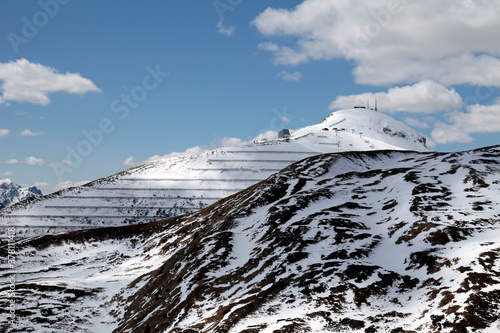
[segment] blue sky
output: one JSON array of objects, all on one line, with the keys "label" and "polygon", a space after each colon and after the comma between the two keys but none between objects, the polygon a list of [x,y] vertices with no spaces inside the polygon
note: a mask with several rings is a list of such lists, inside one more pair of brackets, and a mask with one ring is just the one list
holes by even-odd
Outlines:
[{"label": "blue sky", "polygon": [[500,6],[494,1],[458,1],[451,5],[447,2],[382,0],[343,2],[320,0],[273,1],[249,0],[98,1],[56,0],[24,1],[7,0],[0,2],[0,146],[0,178],[9,178],[20,184],[37,184],[45,194],[57,189],[106,176],[151,159],[188,152],[193,153],[223,145],[250,140],[262,133],[318,123],[331,112],[371,98],[379,100],[379,109],[425,134],[434,142],[433,151],[457,151],[500,143],[500,46],[498,42],[500,27]]}]

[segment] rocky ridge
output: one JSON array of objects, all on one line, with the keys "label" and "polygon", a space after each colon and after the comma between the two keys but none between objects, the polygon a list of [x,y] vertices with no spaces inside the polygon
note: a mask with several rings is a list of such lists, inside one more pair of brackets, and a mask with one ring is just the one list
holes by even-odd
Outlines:
[{"label": "rocky ridge", "polygon": [[[400,151],[348,152],[314,156],[296,163],[260,182],[197,212],[157,222],[116,228],[97,229],[44,236],[17,242],[16,280],[17,325],[9,328],[8,332],[53,331],[106,332],[366,332],[496,332],[500,327],[500,212],[500,146],[458,153],[423,153]],[[6,299],[1,297],[0,318],[6,317]],[[0,274],[4,280],[10,272],[3,268]],[[7,254],[5,245],[0,252]]]}]

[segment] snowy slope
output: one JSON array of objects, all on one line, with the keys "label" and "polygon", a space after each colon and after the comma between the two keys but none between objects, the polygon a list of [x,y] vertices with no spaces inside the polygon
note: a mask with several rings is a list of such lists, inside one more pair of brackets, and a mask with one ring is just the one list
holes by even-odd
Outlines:
[{"label": "snowy slope", "polygon": [[35,186],[23,187],[19,185],[15,184],[9,179],[0,180],[0,209],[10,206],[29,198],[37,197],[42,196],[42,192]]},{"label": "snowy slope", "polygon": [[297,137],[311,133],[317,133],[324,128],[336,132],[337,137],[340,132],[343,140],[340,140],[345,151],[352,150],[391,149],[396,148],[417,151],[421,151],[425,150],[427,140],[419,133],[413,130],[404,124],[387,115],[368,109],[354,109],[337,111],[333,113],[320,124],[307,127],[295,133],[294,136]]},{"label": "snowy slope", "polygon": [[381,113],[366,109],[353,109],[333,113],[320,124],[298,130],[291,138],[250,144],[236,147],[226,147],[199,155],[175,158],[155,161],[88,184],[82,187],[65,190],[5,211],[0,216],[7,226],[17,226],[17,237],[23,237],[92,227],[125,225],[152,221],[195,211],[259,182],[292,163],[317,154],[356,150],[377,150],[386,149],[426,151],[425,138],[405,125]]},{"label": "snowy slope", "polygon": [[[500,146],[459,153],[423,153],[402,151],[349,152],[314,156],[296,163],[265,180],[200,211],[158,222],[115,228],[95,229],[34,238],[17,243],[16,303],[18,322],[9,332],[165,332],[169,333],[256,332],[499,332],[500,323]],[[8,285],[0,288],[0,322],[6,323]],[[2,267],[0,278],[7,281],[11,271]],[[0,255],[6,256],[8,246],[2,246]]]}]

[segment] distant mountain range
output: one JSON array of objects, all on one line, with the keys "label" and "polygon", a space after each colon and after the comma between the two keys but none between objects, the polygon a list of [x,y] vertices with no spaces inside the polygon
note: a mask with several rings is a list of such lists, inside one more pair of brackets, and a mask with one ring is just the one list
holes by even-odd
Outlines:
[{"label": "distant mountain range", "polygon": [[382,113],[369,109],[353,109],[334,112],[320,123],[297,130],[289,137],[276,140],[264,140],[240,146],[220,148],[203,154],[154,161],[90,183],[84,186],[65,190],[3,210],[0,214],[6,226],[14,226],[18,229],[17,237],[26,237],[64,231],[107,226],[120,226],[148,222],[196,211],[263,180],[294,162],[319,154],[350,151],[385,150],[400,150],[427,151],[425,137],[402,123]]},{"label": "distant mountain range", "polygon": [[[19,241],[16,245],[16,326],[7,332],[163,332],[167,333],[334,332],[412,332],[441,333],[472,332],[493,333],[500,329],[500,146],[456,153],[393,151],[340,152],[312,156],[292,164],[261,181],[196,212],[156,222],[43,236]],[[7,322],[10,299],[0,297],[0,326]],[[193,168],[207,165],[206,158],[176,160]],[[213,153],[213,159],[236,158],[227,149]],[[149,165],[170,170],[180,164],[163,162]],[[7,281],[12,271],[4,266],[0,269],[0,279]],[[130,177],[136,172],[146,175],[144,168],[115,177]],[[0,246],[0,256],[7,258],[8,245]],[[3,284],[0,293],[6,294],[10,286]],[[110,186],[108,180],[91,186]],[[305,136],[316,140],[321,133]],[[264,146],[253,146],[255,152]]]},{"label": "distant mountain range", "polygon": [[0,209],[2,209],[10,206],[29,198],[39,197],[42,196],[42,192],[35,186],[23,187],[19,185],[15,184],[9,179],[0,180]]}]

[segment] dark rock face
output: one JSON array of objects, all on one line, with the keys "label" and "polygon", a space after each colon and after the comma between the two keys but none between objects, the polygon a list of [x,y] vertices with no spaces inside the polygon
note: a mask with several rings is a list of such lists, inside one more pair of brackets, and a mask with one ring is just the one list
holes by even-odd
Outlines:
[{"label": "dark rock face", "polygon": [[[96,327],[115,332],[312,332],[463,332],[492,328],[500,322],[500,228],[500,147],[451,154],[382,151],[319,155],[294,164],[262,182],[195,213],[158,222],[121,228],[98,229],[36,238],[18,243],[19,295],[25,305],[19,315],[19,331],[37,328],[96,331]],[[58,277],[39,282],[36,278],[48,272]],[[40,304],[58,304],[45,308],[43,313],[36,307]]]}]

